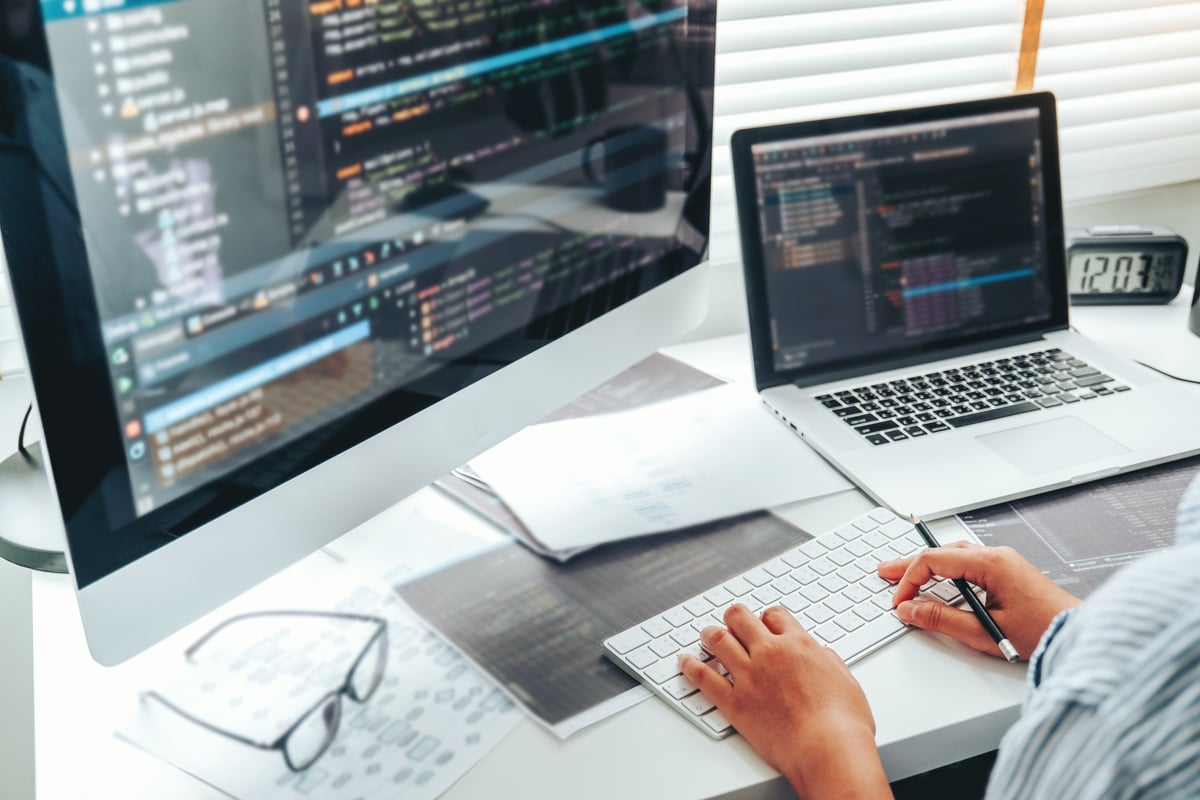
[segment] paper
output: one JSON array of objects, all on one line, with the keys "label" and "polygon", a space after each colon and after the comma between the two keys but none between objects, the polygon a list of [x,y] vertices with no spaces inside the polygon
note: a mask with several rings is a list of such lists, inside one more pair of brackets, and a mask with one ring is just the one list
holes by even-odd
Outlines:
[{"label": "paper", "polygon": [[[654,353],[546,417],[541,423],[627,410],[722,385],[723,381],[687,364],[659,353]],[[537,538],[512,511],[502,498],[466,464],[439,479],[435,486],[466,505],[516,538],[537,554],[564,561],[587,550],[588,546],[563,549],[551,548]]]},{"label": "paper", "polygon": [[[407,612],[389,588],[343,580],[340,601],[315,603],[316,608],[384,617],[388,622],[389,659],[381,685],[366,703],[358,704],[344,697],[338,735],[322,757],[301,774],[289,771],[280,752],[256,749],[207,730],[146,698],[117,734],[234,797],[258,800],[315,797],[332,800],[432,799],[447,789],[524,718],[501,690]],[[154,688],[182,708],[209,722],[263,741],[273,741],[325,692],[340,685],[371,626],[363,622],[265,617],[235,623],[215,638],[234,637],[232,647],[223,640],[212,659],[204,655],[210,643],[199,650],[199,663],[187,662],[182,655],[162,686]],[[327,598],[328,579],[312,588]]]},{"label": "paper", "polygon": [[1153,551],[1173,544],[1176,512],[1184,491],[1200,469],[1200,457],[1150,468],[1124,476],[961,514],[957,517],[985,546],[1010,545],[1061,586],[1082,599],[1089,595],[1120,567]]},{"label": "paper", "polygon": [[851,484],[765,410],[753,389],[731,384],[628,411],[530,426],[472,461],[471,465],[545,546],[559,550],[671,530],[851,488]]},{"label": "paper", "polygon": [[554,733],[563,738],[650,695],[604,655],[602,641],[810,538],[805,532],[768,513],[758,512],[677,532],[611,544],[583,553],[564,565],[548,561],[511,542],[396,586],[401,598],[473,662],[483,666],[519,702]]}]

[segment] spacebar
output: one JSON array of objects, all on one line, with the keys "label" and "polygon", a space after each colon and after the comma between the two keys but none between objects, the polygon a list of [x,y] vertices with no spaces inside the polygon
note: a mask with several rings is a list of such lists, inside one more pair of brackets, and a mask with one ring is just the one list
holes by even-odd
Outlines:
[{"label": "spacebar", "polygon": [[832,649],[847,663],[857,660],[857,656],[876,646],[882,641],[904,630],[906,626],[895,616],[894,612],[887,612],[854,631],[828,645]]},{"label": "spacebar", "polygon": [[947,419],[943,421],[956,428],[989,421],[1032,411],[1038,410],[1042,407],[1032,402],[1023,402]]}]

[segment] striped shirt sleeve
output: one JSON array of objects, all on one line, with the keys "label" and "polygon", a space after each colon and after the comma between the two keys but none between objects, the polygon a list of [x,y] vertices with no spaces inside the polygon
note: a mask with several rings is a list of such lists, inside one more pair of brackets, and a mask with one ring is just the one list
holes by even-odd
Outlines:
[{"label": "striped shirt sleeve", "polygon": [[1195,600],[1200,569],[1200,481],[1188,489],[1178,515],[1176,547],[1147,557],[1120,571],[1083,605],[1059,616],[1047,630],[1029,666],[1030,691],[1022,716],[1003,739],[988,789],[988,800],[1136,798],[1147,800],[1200,796],[1200,610]]}]

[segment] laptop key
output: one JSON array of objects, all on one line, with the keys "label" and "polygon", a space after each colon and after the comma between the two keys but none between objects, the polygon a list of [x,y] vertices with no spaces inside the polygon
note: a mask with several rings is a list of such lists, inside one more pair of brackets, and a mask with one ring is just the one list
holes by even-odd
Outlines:
[{"label": "laptop key", "polygon": [[832,409],[833,413],[839,417],[847,417],[857,415],[862,413],[862,411],[859,407],[852,405],[847,405],[836,409]]},{"label": "laptop key", "polygon": [[865,425],[869,423],[878,421],[878,417],[872,414],[859,414],[861,415],[849,416],[843,418],[846,423],[853,426]]},{"label": "laptop key", "polygon": [[998,408],[993,408],[971,414],[956,417],[946,420],[951,426],[958,428],[1037,410],[1039,406],[1032,402],[1022,402]]},{"label": "laptop key", "polygon": [[890,443],[890,440],[882,434],[872,434],[867,437],[867,440],[872,444],[877,446]]},{"label": "laptop key", "polygon": [[897,428],[898,424],[892,420],[886,420],[855,427],[860,434],[867,435],[879,433]]}]

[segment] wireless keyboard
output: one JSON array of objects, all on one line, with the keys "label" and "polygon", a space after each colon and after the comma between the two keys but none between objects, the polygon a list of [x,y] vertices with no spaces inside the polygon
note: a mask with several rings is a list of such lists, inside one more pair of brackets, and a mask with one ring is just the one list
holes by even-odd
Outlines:
[{"label": "wireless keyboard", "polygon": [[[707,626],[724,625],[723,616],[729,606],[739,602],[756,613],[769,606],[781,605],[791,611],[817,640],[834,650],[849,665],[905,633],[907,629],[892,609],[893,585],[877,576],[878,562],[908,556],[925,547],[912,524],[879,507],[823,535],[802,544],[604,641],[607,656],[712,738],[721,739],[734,731],[725,718],[695,686],[680,674],[677,657],[685,652],[707,662],[713,657],[699,645],[699,632]],[[961,601],[960,593],[950,581],[931,581],[921,588],[924,596],[951,604]]]}]

